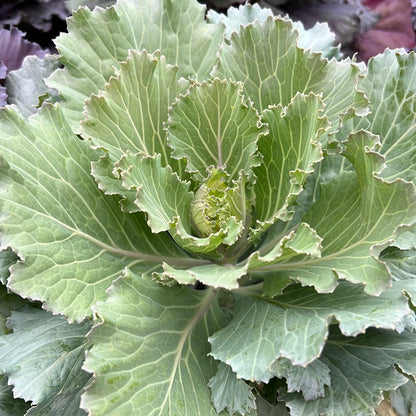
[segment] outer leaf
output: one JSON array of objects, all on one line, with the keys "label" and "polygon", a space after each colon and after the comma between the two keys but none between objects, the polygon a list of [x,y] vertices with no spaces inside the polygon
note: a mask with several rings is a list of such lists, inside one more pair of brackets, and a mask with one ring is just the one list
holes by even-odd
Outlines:
[{"label": "outer leaf", "polygon": [[57,92],[45,85],[45,80],[52,72],[58,68],[59,64],[56,56],[52,55],[47,55],[44,59],[40,59],[36,56],[30,56],[26,57],[21,68],[15,71],[10,72],[7,77],[5,83],[8,95],[8,103],[16,105],[24,116],[27,117],[37,112],[37,107],[41,104],[40,97],[51,96],[56,100],[58,99]]},{"label": "outer leaf", "polygon": [[298,35],[290,21],[280,18],[269,17],[263,24],[250,25],[241,29],[239,34],[232,34],[230,44],[223,44],[219,54],[219,63],[213,74],[221,78],[239,80],[244,83],[244,93],[253,101],[256,108],[262,111],[270,105],[280,104],[285,107],[298,92],[308,94],[309,92],[322,93],[322,99],[326,106],[324,113],[336,129],[339,123],[339,114],[365,114],[366,101],[361,93],[357,92],[355,86],[359,68],[348,61],[338,62],[334,60],[329,61],[316,54],[300,49],[297,45]]},{"label": "outer leaf", "polygon": [[[370,329],[366,334],[353,338],[347,338],[340,335],[332,335],[325,348],[322,359],[331,370],[331,387],[325,389],[325,397],[312,401],[305,402],[299,394],[280,394],[279,399],[285,400],[293,416],[307,416],[317,414],[328,416],[339,416],[352,415],[373,416],[375,407],[382,399],[382,390],[394,389],[405,383],[407,379],[400,371],[413,375],[416,369],[414,357],[415,353],[415,335],[407,332],[400,334],[389,331]],[[400,370],[396,370],[396,365]]]},{"label": "outer leaf", "polygon": [[240,170],[247,174],[252,167],[260,165],[260,160],[257,154],[257,140],[260,135],[265,133],[265,126],[261,124],[256,110],[252,107],[250,102],[246,104],[241,94],[241,84],[215,79],[211,82],[205,82],[193,85],[185,96],[178,99],[172,107],[169,114],[168,135],[168,141],[173,150],[172,157],[180,159],[187,158],[187,171],[194,173],[197,179],[202,180],[207,176],[207,167],[212,166],[224,169],[230,176],[230,180],[238,180]]},{"label": "outer leaf", "polygon": [[226,14],[218,13],[212,9],[208,10],[207,15],[207,21],[214,24],[222,23],[225,27],[224,37],[229,40],[233,32],[239,33],[241,27],[244,27],[255,22],[264,22],[269,16],[273,16],[273,13],[270,9],[261,7],[257,4],[250,4],[246,3],[239,6],[238,8],[234,7],[229,7]]},{"label": "outer leaf", "polygon": [[416,249],[408,250],[400,250],[395,247],[389,247],[381,253],[381,258],[388,266],[392,274],[392,277],[396,280],[407,280],[407,279],[416,281]]},{"label": "outer leaf", "polygon": [[241,415],[244,415],[251,410],[256,408],[256,400],[254,394],[244,380],[238,379],[229,366],[225,365],[224,363],[220,363],[218,367],[218,372],[214,377],[210,379],[208,385],[212,392],[212,399],[215,409],[219,412],[227,409],[231,415],[237,413]]},{"label": "outer leaf", "polygon": [[155,236],[151,234],[141,214],[131,215],[121,213],[117,199],[105,196],[97,187],[90,173],[90,161],[96,157],[86,142],[82,141],[70,131],[58,107],[47,106],[28,122],[9,109],[0,114],[0,151],[20,176],[3,166],[2,177],[6,175],[13,184],[3,191],[3,216],[1,223],[3,234],[3,245],[12,247],[23,261],[14,266],[9,282],[11,289],[24,296],[43,301],[50,309],[64,313],[72,319],[81,319],[91,313],[90,308],[97,300],[106,298],[105,291],[126,266],[141,270],[155,270],[146,260],[160,263],[165,255],[171,261],[179,252],[166,235]]},{"label": "outer leaf", "polygon": [[26,415],[27,410],[30,406],[29,404],[20,399],[14,399],[12,391],[12,386],[7,385],[7,378],[1,375],[0,380],[0,416],[21,416]]},{"label": "outer leaf", "polygon": [[340,50],[341,45],[333,46],[337,36],[331,30],[327,22],[317,22],[309,29],[305,30],[303,23],[300,19],[299,21],[292,22],[294,26],[299,33],[298,46],[306,50],[309,50],[313,52],[320,52],[325,57],[329,59],[334,57],[338,59],[342,57]]},{"label": "outer leaf", "polygon": [[269,225],[279,219],[287,222],[290,217],[289,207],[295,203],[295,198],[302,190],[307,175],[314,172],[314,164],[322,159],[322,155],[318,141],[328,127],[327,119],[319,117],[323,107],[320,97],[313,94],[306,96],[298,93],[286,108],[279,106],[272,107],[264,111],[262,120],[269,125],[269,134],[259,139],[259,150],[263,157],[263,163],[254,169],[257,178],[255,186],[256,200],[256,214],[258,222],[264,229],[266,221]]},{"label": "outer leaf", "polygon": [[114,67],[118,68],[120,62],[125,60],[131,48],[138,51],[145,49],[151,53],[159,49],[166,57],[169,64],[178,65],[181,77],[191,76],[202,80],[207,77],[215,63],[218,46],[222,39],[223,29],[221,25],[208,24],[204,21],[205,7],[192,0],[120,0],[115,6],[105,10],[97,8],[92,12],[87,8],[79,8],[68,21],[68,34],[61,34],[55,42],[61,55],[60,61],[66,66],[49,79],[48,84],[58,90],[67,102],[66,109],[68,116],[77,128],[84,101],[91,93],[96,93],[103,88],[105,83],[113,73]]},{"label": "outer leaf", "polygon": [[8,292],[5,286],[0,285],[0,336],[10,332],[10,329],[7,327],[6,322],[12,311],[18,310],[27,305],[28,302],[16,295]]},{"label": "outer leaf", "polygon": [[14,385],[14,395],[36,404],[64,390],[74,382],[73,377],[78,378],[87,343],[85,336],[90,327],[90,322],[79,324],[69,324],[64,317],[55,315],[42,310],[28,307],[20,311],[14,311],[8,321],[8,326],[13,330],[13,334],[3,335],[0,339],[0,368],[2,373],[8,375],[9,383]]},{"label": "outer leaf", "polygon": [[396,390],[389,392],[391,403],[398,416],[409,416],[409,413],[416,414],[416,383],[410,379],[407,383],[401,386]]},{"label": "outer leaf", "polygon": [[211,336],[209,340],[212,346],[211,356],[230,365],[239,378],[267,382],[275,374],[271,370],[272,363],[282,357],[289,359],[295,365],[306,365],[316,359],[321,353],[328,335],[328,326],[335,318],[340,324],[340,329],[345,335],[354,336],[365,331],[370,326],[389,328],[403,327],[402,322],[410,313],[409,307],[400,290],[387,289],[378,297],[372,297],[365,294],[360,287],[343,282],[332,294],[317,294],[313,289],[291,285],[282,295],[272,299],[239,298],[233,318],[228,326]]},{"label": "outer leaf", "polygon": [[86,412],[79,407],[81,394],[85,391],[85,387],[92,382],[90,374],[83,371],[80,368],[84,357],[82,357],[79,363],[78,368],[74,368],[74,372],[71,376],[68,382],[64,387],[56,396],[51,396],[46,400],[30,409],[24,416],[52,416],[56,415],[63,416],[86,416]]},{"label": "outer leaf", "polygon": [[168,165],[171,150],[166,144],[166,132],[163,128],[163,124],[167,121],[169,107],[179,93],[184,93],[188,84],[184,79],[178,80],[178,68],[166,64],[166,58],[158,52],[152,55],[145,51],[139,52],[131,50],[126,62],[121,63],[116,77],[111,78],[104,91],[92,96],[87,102],[85,110],[86,117],[81,128],[83,136],[91,139],[94,146],[103,148],[107,150],[113,162],[117,161],[127,150],[135,153],[140,152],[150,157],[156,153],[161,153],[163,165]]},{"label": "outer leaf", "polygon": [[[345,156],[355,167],[356,173],[345,163],[337,175],[321,186],[320,195],[316,196],[317,200],[302,218],[323,238],[321,259],[292,259],[288,262],[272,265],[282,278],[286,276],[299,279],[303,284],[312,284],[319,290],[326,285],[326,291],[335,285],[334,275],[347,279],[354,283],[364,283],[366,292],[376,295],[389,285],[390,275],[384,264],[376,259],[384,247],[394,240],[396,231],[400,226],[414,223],[416,211],[416,195],[412,185],[399,180],[391,184],[375,177],[373,172],[380,170],[383,159],[374,151],[378,148],[376,138],[363,131],[351,135],[346,144]],[[268,289],[269,296],[274,293],[272,280]]]},{"label": "outer leaf", "polygon": [[293,366],[288,359],[279,359],[272,364],[270,368],[272,372],[276,374],[277,377],[285,377],[289,393],[290,392],[301,391],[305,401],[313,400],[325,396],[325,386],[330,386],[331,380],[329,367],[319,359],[316,359],[306,366]]},{"label": "outer leaf", "polygon": [[90,337],[94,345],[88,354],[85,366],[88,371],[93,371],[96,377],[96,381],[83,397],[82,407],[89,409],[91,415],[121,416],[140,415],[179,415],[183,416],[206,415],[217,415],[211,403],[209,390],[206,384],[215,373],[216,365],[207,355],[209,348],[206,338],[223,324],[223,316],[215,302],[215,292],[211,289],[200,291],[178,286],[171,288],[162,286],[144,277],[140,278],[127,271],[126,277],[117,281],[112,288],[107,301],[97,306],[96,311],[104,322],[94,328]]},{"label": "outer leaf", "polygon": [[[240,28],[256,22],[262,23],[269,17],[274,16],[272,10],[260,7],[258,4],[250,4],[246,3],[237,7],[229,7],[226,14],[218,13],[211,9],[207,12],[207,21],[214,23],[222,23],[225,27],[225,38],[230,39],[233,32],[239,32]],[[309,49],[315,52],[321,52],[324,56],[329,58],[334,57],[340,58],[339,46],[334,47],[335,35],[329,28],[328,23],[318,23],[306,31],[301,21],[291,22],[299,33],[298,46],[304,49]]]},{"label": "outer leaf", "polygon": [[388,180],[400,178],[416,182],[416,150],[414,143],[416,132],[416,125],[414,121],[416,114],[415,110],[416,98],[416,57],[414,53],[408,54],[403,51],[392,51],[386,50],[384,54],[370,60],[366,77],[360,83],[360,89],[364,90],[370,101],[371,112],[367,117],[370,124],[369,128],[371,132],[379,135],[382,145],[380,151],[386,158],[386,167],[380,175]]},{"label": "outer leaf", "polygon": [[9,248],[10,249],[1,250],[0,253],[0,280],[2,284],[6,284],[8,278],[10,274],[9,268],[10,270],[10,268],[18,259],[17,255]]}]

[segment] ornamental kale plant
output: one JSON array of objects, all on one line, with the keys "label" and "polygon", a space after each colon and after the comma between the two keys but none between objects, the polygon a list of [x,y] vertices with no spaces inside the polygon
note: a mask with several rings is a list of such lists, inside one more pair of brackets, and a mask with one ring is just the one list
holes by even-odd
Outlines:
[{"label": "ornamental kale plant", "polygon": [[0,111],[1,266],[0,407],[4,415],[142,415],[146,416],[283,415],[371,415],[385,393],[406,414],[415,407],[416,347],[415,319],[416,265],[416,148],[415,143],[416,67],[415,54],[389,50],[364,64],[341,58],[326,24],[309,29],[256,6],[246,5],[220,16],[192,0],[120,0],[111,8],[79,8],[68,21],[68,32],[55,39],[62,66],[45,79],[48,91],[56,90],[61,97],[54,104],[45,96],[41,109],[27,118],[17,103]]}]

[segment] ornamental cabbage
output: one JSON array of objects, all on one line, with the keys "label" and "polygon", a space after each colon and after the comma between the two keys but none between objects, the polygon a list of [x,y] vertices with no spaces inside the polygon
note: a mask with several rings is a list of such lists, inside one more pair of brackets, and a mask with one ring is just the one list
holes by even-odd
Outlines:
[{"label": "ornamental cabbage", "polygon": [[1,300],[0,368],[3,406],[10,415],[194,416],[235,415],[374,415],[374,409],[391,390],[392,404],[403,402],[414,408],[416,365],[416,323],[414,313],[416,294],[416,145],[416,55],[400,50],[388,50],[364,64],[341,58],[328,27],[320,24],[309,30],[257,6],[245,5],[219,16],[193,0],[121,0],[108,9],[80,7],[68,21],[68,32],[55,39],[61,65],[45,81],[42,107],[30,117],[17,103],[0,111]]}]

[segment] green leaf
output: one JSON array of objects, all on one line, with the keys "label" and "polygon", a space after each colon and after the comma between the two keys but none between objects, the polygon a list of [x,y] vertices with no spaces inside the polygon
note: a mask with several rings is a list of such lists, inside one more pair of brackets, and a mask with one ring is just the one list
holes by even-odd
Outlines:
[{"label": "green leaf", "polygon": [[[272,270],[275,267],[279,268],[278,263],[288,261],[293,258],[295,259],[302,255],[312,259],[319,259],[321,256],[321,246],[322,240],[316,232],[306,223],[300,223],[296,228],[291,230],[285,234],[277,233],[277,235],[269,234],[272,237],[267,236],[263,243],[259,248],[259,250],[252,253],[246,262],[247,270],[262,271],[268,267]],[[273,284],[269,284],[269,280],[265,278],[265,293],[271,296],[274,296]]]},{"label": "green leaf", "polygon": [[[74,372],[71,376],[68,383],[64,387],[57,395],[49,397],[38,405],[31,407],[25,416],[86,416],[86,412],[79,407],[81,394],[85,391],[86,386],[92,382],[91,375],[85,372],[80,370],[80,368],[75,368]],[[81,365],[82,359],[79,364]]]},{"label": "green leaf", "polygon": [[46,86],[45,79],[55,70],[59,67],[59,63],[57,57],[53,55],[49,55],[42,59],[30,55],[25,58],[21,68],[17,70],[9,72],[6,79],[5,84],[8,96],[8,103],[16,105],[24,116],[28,117],[36,112],[41,103],[41,97],[51,96],[55,101],[59,99],[56,91]]},{"label": "green leaf", "polygon": [[393,279],[398,280],[407,280],[407,279],[416,281],[416,249],[406,250],[401,250],[396,247],[387,247],[381,254],[380,259],[386,263],[392,275]]},{"label": "green leaf", "polygon": [[414,145],[414,138],[416,134],[416,125],[414,121],[416,114],[415,110],[416,100],[416,57],[414,53],[408,54],[403,51],[394,51],[386,50],[383,54],[371,59],[368,64],[368,73],[360,83],[359,88],[363,90],[369,99],[371,112],[361,124],[369,123],[368,129],[373,133],[379,135],[382,146],[380,152],[386,157],[386,166],[381,173],[382,177],[389,181],[399,178],[416,182],[416,149]]},{"label": "green leaf", "polygon": [[416,414],[416,383],[410,379],[407,383],[401,386],[397,389],[389,392],[391,403],[398,416],[409,416],[409,413]]},{"label": "green leaf", "polygon": [[181,181],[177,174],[173,172],[170,166],[163,167],[160,153],[154,156],[147,157],[140,154],[132,154],[128,151],[115,165],[118,172],[123,181],[123,186],[128,190],[135,190],[136,194],[135,203],[141,211],[146,213],[148,218],[147,223],[154,233],[159,233],[163,231],[168,231],[175,226],[175,222],[180,222],[185,229],[187,233],[191,232],[189,223],[190,209],[193,193],[189,191],[189,183]]},{"label": "green leaf", "polygon": [[79,320],[91,314],[91,307],[97,300],[106,298],[105,291],[127,266],[138,270],[155,271],[155,263],[160,265],[164,258],[172,264],[180,252],[166,234],[152,235],[142,214],[130,215],[121,212],[117,198],[105,196],[98,188],[90,172],[90,161],[96,159],[96,153],[83,141],[73,134],[63,118],[59,107],[49,105],[27,121],[10,109],[2,111],[0,117],[0,151],[18,174],[3,164],[0,170],[2,183],[13,182],[1,192],[3,216],[1,222],[3,245],[12,247],[22,260],[14,266],[9,281],[9,287],[20,295],[44,302],[46,308],[65,314],[72,320]]},{"label": "green leaf", "polygon": [[297,94],[286,108],[279,106],[270,107],[263,112],[262,120],[269,125],[269,134],[259,139],[259,150],[263,157],[263,163],[254,169],[257,179],[254,187],[256,195],[256,217],[261,229],[272,224],[279,219],[285,221],[290,220],[290,206],[294,204],[297,196],[302,190],[307,175],[314,172],[314,165],[323,158],[318,141],[328,127],[327,120],[319,115],[323,110],[323,105],[319,96],[312,93],[308,95]]},{"label": "green leaf", "polygon": [[271,365],[280,358],[287,358],[295,365],[304,366],[315,360],[321,353],[328,335],[328,325],[335,320],[339,323],[342,334],[349,336],[355,336],[373,326],[392,329],[398,327],[403,329],[403,322],[411,313],[406,298],[402,295],[401,290],[387,289],[378,297],[369,296],[358,286],[343,281],[332,294],[318,294],[311,288],[292,285],[274,299],[257,297],[248,289],[241,288],[237,293],[252,295],[241,298],[237,297],[237,303],[233,318],[229,324],[209,338],[212,348],[211,354],[215,359],[220,360],[231,366],[238,378],[267,382],[275,375],[271,370]]},{"label": "green leaf", "polygon": [[169,106],[179,94],[185,92],[189,83],[183,79],[179,80],[178,67],[171,66],[166,64],[166,58],[157,52],[152,55],[144,51],[138,52],[130,49],[126,62],[120,63],[120,68],[105,86],[105,90],[93,96],[86,102],[85,111],[86,119],[82,122],[81,129],[84,138],[90,138],[94,147],[100,147],[105,149],[113,162],[118,161],[124,153],[128,151],[135,153],[140,152],[147,156],[152,156],[156,153],[162,154],[162,162],[165,167],[170,161],[170,154],[171,150],[166,144],[166,132],[162,127],[167,120]]},{"label": "green leaf", "polygon": [[186,158],[187,162],[187,171],[194,173],[195,178],[202,180],[207,176],[207,168],[211,166],[225,170],[229,175],[231,180],[238,180],[240,170],[248,174],[253,166],[258,166],[261,161],[257,153],[257,140],[260,135],[265,133],[265,126],[261,124],[257,111],[252,106],[250,102],[245,103],[242,93],[241,84],[215,79],[213,81],[194,84],[186,95],[177,99],[170,110],[168,128],[168,143],[173,149],[172,156],[177,159]]},{"label": "green leaf", "polygon": [[[227,219],[226,224],[218,232],[214,232],[205,238],[200,238],[192,235],[190,212],[194,194],[189,191],[190,184],[180,180],[177,174],[173,172],[170,166],[162,167],[160,154],[153,157],[144,157],[139,154],[134,155],[127,153],[116,163],[115,168],[123,181],[123,185],[128,191],[136,190],[136,197],[134,201],[141,211],[147,214],[147,223],[154,233],[158,233],[162,231],[168,231],[179,246],[191,252],[204,253],[212,252],[223,242],[231,244],[236,240],[240,228],[238,222],[233,218]],[[226,241],[229,234],[231,241]]]},{"label": "green leaf", "polygon": [[222,45],[219,54],[219,62],[212,75],[222,78],[244,82],[244,94],[253,101],[256,108],[262,111],[270,105],[280,104],[285,107],[297,93],[307,94],[313,92],[322,94],[322,99],[326,107],[324,113],[333,125],[331,130],[336,130],[339,125],[339,114],[361,115],[366,113],[367,102],[362,93],[356,91],[357,76],[361,70],[349,61],[338,62],[334,60],[329,61],[318,54],[302,50],[297,46],[298,34],[289,20],[269,17],[262,23],[241,28],[239,34],[232,34],[230,43]]},{"label": "green leaf", "polygon": [[17,255],[9,248],[0,251],[0,280],[2,284],[6,284],[8,278],[10,274],[9,268],[10,270],[10,268],[18,259]]},{"label": "green leaf", "polygon": [[30,307],[13,312],[7,322],[13,333],[0,337],[0,371],[8,377],[9,383],[14,385],[13,391],[15,396],[34,403],[39,403],[45,400],[50,400],[52,396],[59,395],[79,379],[87,342],[86,335],[91,326],[88,321],[78,324],[69,324],[64,317],[52,314],[43,310]]},{"label": "green leaf", "polygon": [[243,416],[252,410],[256,408],[256,399],[251,389],[244,380],[238,379],[229,366],[228,366],[223,363],[219,363],[217,374],[209,380],[208,385],[212,393],[212,401],[215,408],[218,413],[226,409],[232,415],[237,413]]},{"label": "green leaf", "polygon": [[333,46],[336,39],[335,33],[331,31],[327,22],[318,22],[309,29],[305,30],[303,23],[300,21],[291,22],[299,33],[298,46],[303,49],[322,53],[322,56],[329,59],[333,57],[337,59],[341,58],[342,54],[340,51],[340,44]]},{"label": "green leaf", "polygon": [[134,213],[139,211],[139,209],[135,203],[135,200],[137,191],[133,190],[128,190],[122,187],[122,183],[120,177],[115,169],[114,162],[110,158],[108,153],[106,153],[96,162],[91,162],[91,174],[95,179],[99,189],[107,195],[117,195],[121,197],[120,203],[120,207],[123,212]]},{"label": "green leaf", "polygon": [[168,278],[173,279],[181,284],[193,284],[197,282],[200,282],[209,286],[217,288],[224,288],[230,290],[235,289],[239,287],[238,281],[242,276],[246,274],[246,268],[242,267],[238,268],[231,265],[225,266],[213,263],[184,269],[176,269],[165,263],[163,267],[164,271],[161,277],[162,281]]},{"label": "green leaf", "polygon": [[[207,21],[213,23],[222,23],[225,27],[225,38],[230,39],[233,32],[239,33],[241,27],[245,27],[250,24],[263,23],[270,17],[274,16],[272,10],[260,7],[258,4],[250,4],[246,3],[237,7],[229,7],[226,14],[218,13],[211,9],[207,12]],[[325,57],[329,58],[333,57],[340,58],[340,46],[333,47],[335,36],[326,22],[322,23],[317,23],[311,28],[306,31],[301,21],[291,22],[298,32],[299,36],[298,42],[298,46],[304,49],[308,49],[317,52],[321,52]]]},{"label": "green leaf", "polygon": [[6,326],[7,319],[10,315],[12,311],[18,310],[22,308],[28,304],[28,302],[20,297],[12,293],[9,293],[7,289],[4,285],[0,285],[0,336],[10,332],[10,329]]},{"label": "green leaf", "polygon": [[321,359],[329,368],[331,372],[331,386],[325,388],[325,397],[306,402],[300,394],[296,393],[287,394],[282,392],[279,396],[279,400],[285,400],[292,416],[306,416],[318,414],[328,416],[360,415],[365,416],[374,415],[374,409],[382,399],[382,391],[394,389],[405,383],[408,379],[401,373],[414,374],[416,369],[414,357],[416,352],[415,334],[405,332],[401,334],[385,330],[369,329],[366,333],[354,338],[348,338],[338,334],[334,334],[329,338]]},{"label": "green leaf", "polygon": [[[388,183],[374,175],[380,168],[383,160],[376,151],[379,146],[377,138],[363,130],[351,135],[345,145],[344,155],[352,165],[338,156],[341,168],[337,174],[331,175],[326,183],[322,183],[315,202],[302,218],[323,238],[321,257],[316,259],[296,258],[271,266],[283,278],[288,277],[299,280],[304,284],[313,285],[319,290],[331,290],[336,283],[335,278],[343,278],[355,283],[363,283],[367,293],[377,295],[390,284],[390,275],[386,267],[378,258],[380,251],[395,239],[399,227],[414,223],[416,211],[416,195],[412,185],[400,180]],[[273,294],[273,281],[268,283],[268,295]],[[355,167],[355,172],[350,168]]]},{"label": "green leaf", "polygon": [[207,15],[207,21],[210,23],[218,24],[220,23],[224,25],[225,29],[224,37],[227,39],[231,39],[231,34],[235,32],[238,33],[242,27],[252,24],[256,21],[260,22],[264,22],[269,16],[273,16],[273,13],[270,9],[261,7],[257,4],[250,4],[246,3],[239,6],[238,8],[234,7],[229,7],[226,14],[218,13],[212,9],[208,10]]},{"label": "green leaf", "polygon": [[82,407],[89,410],[92,415],[121,416],[130,416],[134,414],[153,415],[179,415],[183,416],[206,415],[217,415],[212,405],[207,382],[216,373],[216,366],[213,360],[207,356],[210,348],[206,338],[225,323],[222,313],[216,303],[214,289],[197,291],[187,287],[178,286],[172,287],[162,286],[145,277],[140,277],[127,271],[126,277],[118,280],[109,292],[109,300],[96,306],[96,312],[102,319],[102,323],[96,326],[91,333],[90,339],[94,346],[87,355],[85,368],[95,374],[96,382],[87,391],[82,400]]},{"label": "green leaf", "polygon": [[65,112],[76,129],[82,116],[82,109],[85,99],[103,89],[105,84],[113,74],[115,68],[119,68],[119,63],[125,60],[130,49],[138,51],[145,49],[150,53],[160,50],[166,57],[168,63],[179,67],[179,75],[186,78],[190,76],[201,80],[207,78],[215,63],[219,43],[222,41],[223,29],[221,25],[207,24],[204,19],[205,7],[193,0],[180,0],[173,2],[166,0],[119,0],[115,6],[105,10],[98,8],[91,12],[88,8],[79,8],[68,21],[68,34],[61,34],[55,41],[60,54],[60,61],[66,67],[56,72],[48,81],[48,85],[57,89],[66,101]]},{"label": "green leaf", "polygon": [[26,411],[31,405],[20,399],[14,399],[12,391],[12,386],[7,385],[7,378],[3,376],[0,376],[0,416],[21,416],[26,415]]},{"label": "green leaf", "polygon": [[288,360],[283,358],[275,361],[270,367],[271,372],[275,374],[278,378],[284,377],[286,380],[288,392],[301,392],[306,402],[312,400],[325,396],[325,386],[330,386],[331,380],[329,367],[327,365],[317,358],[306,366],[295,366]]}]

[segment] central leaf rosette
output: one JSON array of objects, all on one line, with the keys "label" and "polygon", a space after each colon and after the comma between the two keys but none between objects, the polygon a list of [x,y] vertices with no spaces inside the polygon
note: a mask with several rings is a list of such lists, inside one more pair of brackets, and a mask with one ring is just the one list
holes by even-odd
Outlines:
[{"label": "central leaf rosette", "polygon": [[228,187],[227,180],[227,174],[223,171],[219,169],[213,169],[196,192],[193,199],[191,207],[191,218],[193,227],[197,235],[203,237],[207,237],[211,234],[216,233],[223,229],[231,217],[234,217],[241,222],[242,218],[241,212],[238,208],[239,201],[237,200],[238,194]]}]

